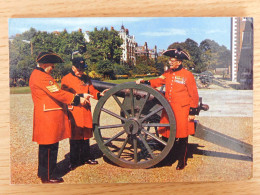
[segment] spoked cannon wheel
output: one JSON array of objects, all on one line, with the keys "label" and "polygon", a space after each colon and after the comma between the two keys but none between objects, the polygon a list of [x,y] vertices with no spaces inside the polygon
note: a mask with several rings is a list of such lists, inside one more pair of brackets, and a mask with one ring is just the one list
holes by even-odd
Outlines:
[{"label": "spoked cannon wheel", "polygon": [[[174,144],[175,134],[175,120],[173,112],[167,100],[159,92],[148,86],[142,85],[138,85],[134,83],[126,83],[115,86],[106,92],[104,97],[101,97],[96,106],[93,114],[94,134],[99,147],[109,160],[120,166],[128,168],[148,168],[157,164],[165,158]],[[161,127],[168,127],[170,130],[170,135],[167,141],[163,140],[158,131]],[[160,124],[160,117],[163,110],[169,118],[169,122],[165,124]]]}]

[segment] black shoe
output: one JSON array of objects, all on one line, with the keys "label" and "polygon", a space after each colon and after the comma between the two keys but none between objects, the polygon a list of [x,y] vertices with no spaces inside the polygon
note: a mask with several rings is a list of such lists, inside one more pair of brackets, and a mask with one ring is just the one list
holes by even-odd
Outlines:
[{"label": "black shoe", "polygon": [[41,179],[42,183],[54,183],[52,184],[56,183],[60,183],[64,182],[63,178],[53,178],[48,180],[46,179]]},{"label": "black shoe", "polygon": [[179,162],[176,168],[176,170],[180,170],[184,169],[187,164],[188,163],[180,162]]},{"label": "black shoe", "polygon": [[98,161],[89,159],[89,160],[84,161],[84,164],[97,165],[98,163]]}]

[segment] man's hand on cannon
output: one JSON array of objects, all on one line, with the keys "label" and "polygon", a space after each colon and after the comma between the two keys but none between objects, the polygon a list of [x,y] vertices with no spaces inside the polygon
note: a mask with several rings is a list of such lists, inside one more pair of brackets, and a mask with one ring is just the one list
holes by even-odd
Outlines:
[{"label": "man's hand on cannon", "polygon": [[104,96],[105,94],[109,89],[107,89],[103,90],[100,94],[100,96]]},{"label": "man's hand on cannon", "polygon": [[136,82],[136,84],[144,83],[145,82],[144,79],[138,79]]},{"label": "man's hand on cannon", "polygon": [[189,115],[188,117],[188,121],[194,121],[195,119],[195,115]]}]

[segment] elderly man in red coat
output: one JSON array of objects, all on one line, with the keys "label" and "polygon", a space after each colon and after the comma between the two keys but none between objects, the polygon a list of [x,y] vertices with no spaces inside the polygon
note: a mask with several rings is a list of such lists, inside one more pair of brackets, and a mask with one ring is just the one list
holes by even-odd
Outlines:
[{"label": "elderly man in red coat", "polygon": [[32,73],[30,77],[29,84],[34,104],[33,136],[33,140],[39,144],[39,153],[38,177],[40,177],[43,183],[59,183],[63,182],[63,178],[56,178],[53,174],[57,162],[57,158],[59,141],[71,137],[71,130],[67,112],[66,104],[80,105],[79,104],[85,105],[88,100],[69,92],[62,90],[50,74],[53,68],[55,63],[62,63],[63,61],[59,56],[51,51],[46,52],[41,52],[38,56],[36,60],[38,64],[36,68]]},{"label": "elderly man in red coat", "polygon": [[[94,165],[99,163],[90,157],[90,149],[89,138],[93,137],[92,120],[91,107],[90,103],[85,104],[87,105],[81,106],[82,105],[77,106],[71,105],[69,107],[71,124],[72,128],[72,135],[70,141],[70,169],[73,170],[80,165],[87,164]],[[90,98],[99,99],[108,90],[105,90],[101,93],[97,90],[93,86],[89,77],[84,73],[84,69],[87,68],[85,61],[82,57],[77,57],[72,59],[72,71],[68,74],[62,78],[61,85],[62,89],[72,93],[84,97],[88,99]]]},{"label": "elderly man in red coat", "polygon": [[[196,83],[194,77],[191,72],[183,68],[182,63],[183,60],[189,60],[190,56],[186,52],[179,49],[171,49],[164,52],[163,55],[171,57],[169,59],[170,68],[165,72],[159,78],[146,81],[140,79],[136,81],[137,84],[142,83],[148,84],[155,88],[160,86],[165,85],[165,97],[169,102],[174,112],[175,117],[176,121],[176,137],[174,145],[178,153],[178,164],[176,168],[178,170],[185,169],[183,168],[187,165],[186,160],[187,150],[188,136],[195,133],[194,124],[195,115],[197,110],[199,99]],[[159,133],[163,135],[163,139],[167,139],[169,136],[169,128],[162,127],[159,129]],[[163,111],[161,118],[161,123],[165,123],[169,120]]]}]

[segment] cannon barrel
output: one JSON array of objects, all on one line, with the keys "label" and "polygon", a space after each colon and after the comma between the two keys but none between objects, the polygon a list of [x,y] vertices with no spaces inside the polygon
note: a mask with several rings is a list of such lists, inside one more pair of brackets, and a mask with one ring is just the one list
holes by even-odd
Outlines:
[{"label": "cannon barrel", "polygon": [[106,89],[109,89],[114,87],[118,84],[109,83],[96,80],[91,80],[92,84],[95,88],[96,89],[101,92],[102,91]]},{"label": "cannon barrel", "polygon": [[[117,86],[117,84],[109,83],[96,80],[92,80],[92,84],[95,88],[96,89],[101,92],[106,89],[110,89],[116,86]],[[209,107],[207,104],[203,104],[202,102],[202,98],[200,96],[199,103],[198,111],[197,115],[199,115],[199,113],[201,110],[206,111],[210,108]],[[147,94],[146,92],[137,90],[133,90],[133,95],[138,99],[145,97]],[[115,95],[123,98],[126,96],[128,96],[130,94],[130,90],[128,89],[124,89],[122,90],[117,92]],[[154,96],[152,95],[151,94],[148,100],[151,101],[154,99]],[[165,92],[166,91],[160,91],[164,96]]]},{"label": "cannon barrel", "polygon": [[[96,89],[101,92],[106,89],[110,89],[118,85],[116,84],[110,83],[94,80],[92,80],[92,84],[95,88]],[[138,99],[145,97],[147,94],[146,92],[138,90],[133,90],[133,95]],[[115,95],[123,98],[127,96],[129,96],[130,92],[130,90],[128,89],[124,89],[122,90],[117,92]],[[149,100],[153,100],[154,98],[154,96],[150,95]],[[164,95],[164,92],[163,93]]]},{"label": "cannon barrel", "polygon": [[[117,86],[117,84],[109,83],[96,80],[92,80],[92,84],[95,88],[96,89],[101,92],[106,89],[110,89],[116,86]],[[124,97],[126,96],[125,91],[118,91],[115,95],[119,96],[120,97]]]}]

